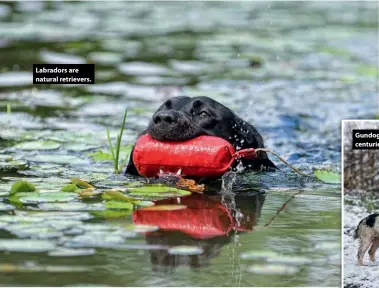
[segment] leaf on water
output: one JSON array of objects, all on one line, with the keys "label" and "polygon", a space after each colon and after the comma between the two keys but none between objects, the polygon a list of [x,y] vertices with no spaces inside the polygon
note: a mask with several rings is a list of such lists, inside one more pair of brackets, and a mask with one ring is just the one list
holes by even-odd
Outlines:
[{"label": "leaf on water", "polygon": [[72,179],[71,177],[71,182],[77,186],[82,189],[87,188],[95,188],[95,187],[88,183],[83,180],[79,179],[80,178],[73,177]]},{"label": "leaf on water", "polygon": [[138,201],[135,201],[132,203],[138,206],[143,207],[154,206],[155,204],[154,202],[150,201],[136,200]]},{"label": "leaf on water", "polygon": [[13,171],[24,170],[28,167],[28,163],[26,161],[20,160],[10,160],[12,161],[4,162],[0,162],[0,171]]},{"label": "leaf on water", "polygon": [[300,268],[292,266],[286,265],[265,264],[255,264],[257,265],[253,265],[248,268],[248,271],[256,274],[269,275],[290,275],[294,274],[298,272]]},{"label": "leaf on water", "polygon": [[72,144],[68,144],[64,145],[64,148],[70,151],[80,152],[95,149],[100,147],[97,145],[82,143],[70,143]]},{"label": "leaf on water", "polygon": [[140,200],[132,197],[129,197],[125,195],[119,191],[111,190],[107,190],[109,191],[106,191],[102,194],[102,198],[105,200],[115,200],[119,201],[130,202],[138,201]]},{"label": "leaf on water", "polygon": [[19,239],[3,239],[1,240],[0,241],[0,250],[4,251],[21,252],[46,252],[55,249],[55,245],[54,242],[45,240]]},{"label": "leaf on water", "polygon": [[82,198],[89,198],[95,196],[97,196],[101,194],[101,191],[99,191],[94,188],[87,188],[89,189],[85,189],[79,190],[79,196]]},{"label": "leaf on water", "polygon": [[82,211],[87,209],[88,207],[88,205],[84,203],[78,202],[62,203],[58,203],[52,202],[54,203],[41,203],[37,206],[42,210],[47,211]]},{"label": "leaf on water", "polygon": [[58,143],[54,141],[29,141],[31,142],[26,142],[20,143],[14,146],[17,149],[30,151],[41,150],[54,150],[60,148],[60,143]]},{"label": "leaf on water", "polygon": [[314,171],[315,176],[320,180],[325,183],[332,184],[340,184],[341,182],[340,175],[336,173],[328,171],[322,170],[318,170]]},{"label": "leaf on water", "polygon": [[77,192],[75,191],[80,190],[80,188],[74,184],[69,184],[67,185],[63,187],[62,187],[60,191],[63,192]]},{"label": "leaf on water", "polygon": [[275,257],[269,258],[266,260],[270,263],[285,264],[300,265],[309,264],[312,262],[310,258],[303,256],[297,256],[293,255],[291,256],[281,255]]},{"label": "leaf on water", "polygon": [[25,159],[32,162],[51,163],[65,165],[67,164],[72,165],[79,165],[87,162],[86,161],[86,160],[82,158],[75,156],[71,155],[51,154],[41,154],[30,157],[25,157]]},{"label": "leaf on water", "polygon": [[129,191],[131,196],[138,196],[157,197],[177,197],[181,196],[190,195],[191,193],[192,192],[171,187],[159,185],[149,185],[151,186],[136,187],[132,187],[127,190]]},{"label": "leaf on water", "polygon": [[56,202],[68,202],[73,200],[77,197],[77,193],[63,192],[51,192],[47,193],[37,193],[32,195],[28,195],[20,198],[21,203],[35,203]]},{"label": "leaf on water", "polygon": [[96,151],[98,152],[90,153],[89,156],[91,157],[96,161],[112,161],[113,159],[112,155],[108,153],[106,153],[102,151]]},{"label": "leaf on water", "polygon": [[109,219],[122,218],[128,216],[132,213],[132,210],[105,210],[103,211],[91,211],[90,213],[94,216],[98,218],[105,219]]},{"label": "leaf on water", "polygon": [[367,76],[377,77],[378,73],[378,68],[375,66],[364,65],[360,65],[358,68],[358,73],[362,75]]},{"label": "leaf on water", "polygon": [[254,251],[250,251],[242,253],[240,257],[243,259],[264,259],[272,257],[276,257],[280,255],[279,254],[275,252],[271,251],[261,250],[252,250]]},{"label": "leaf on water", "polygon": [[58,249],[48,252],[49,257],[50,256],[57,257],[66,257],[81,256],[85,256],[92,255],[96,253],[96,250],[92,248],[84,249],[86,248],[80,249],[62,248],[58,248]]},{"label": "leaf on water", "polygon": [[105,203],[105,207],[109,209],[128,209],[132,210],[134,207],[132,203],[117,201],[109,201]]},{"label": "leaf on water", "polygon": [[10,195],[13,195],[19,192],[32,192],[37,191],[36,186],[26,181],[16,181],[12,186],[10,191]]}]

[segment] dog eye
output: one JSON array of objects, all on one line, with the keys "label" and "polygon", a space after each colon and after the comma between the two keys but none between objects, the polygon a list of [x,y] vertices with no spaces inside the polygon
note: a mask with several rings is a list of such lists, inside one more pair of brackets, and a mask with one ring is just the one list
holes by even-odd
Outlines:
[{"label": "dog eye", "polygon": [[200,111],[202,112],[198,113],[199,116],[204,117],[209,117],[210,115],[205,111]]}]

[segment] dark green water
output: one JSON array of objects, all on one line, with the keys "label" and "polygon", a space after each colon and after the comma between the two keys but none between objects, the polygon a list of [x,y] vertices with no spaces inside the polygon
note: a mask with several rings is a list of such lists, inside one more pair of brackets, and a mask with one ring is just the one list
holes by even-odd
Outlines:
[{"label": "dark green water", "polygon": [[[59,286],[63,285],[146,286],[340,286],[340,266],[340,186],[320,183],[316,178],[301,179],[279,164],[282,171],[263,175],[253,174],[238,177],[244,191],[236,195],[228,189],[221,195],[190,195],[179,200],[190,209],[191,214],[173,213],[168,217],[146,219],[134,211],[134,221],[172,227],[179,231],[142,233],[133,225],[132,209],[115,210],[119,217],[103,220],[100,212],[107,207],[100,195],[85,199],[69,194],[61,206],[52,207],[44,197],[17,206],[8,195],[12,183],[22,178],[34,183],[41,193],[57,192],[75,176],[88,181],[99,189],[112,187],[128,194],[130,185],[143,185],[145,179],[113,175],[112,162],[95,160],[97,151],[109,153],[106,126],[115,141],[125,108],[128,112],[122,145],[122,161],[126,159],[129,146],[146,126],[154,110],[167,98],[178,95],[210,96],[235,110],[241,117],[255,125],[264,136],[267,145],[306,173],[321,168],[340,173],[340,119],[374,118],[377,114],[378,6],[376,2],[240,2],[236,3],[114,2],[22,2],[0,4],[0,252],[0,285],[13,286],[24,285]],[[96,63],[96,84],[87,86],[31,85],[32,63]],[[202,248],[201,255],[173,255],[170,248],[182,245]],[[197,232],[206,229],[217,230],[219,235],[204,239]],[[295,194],[293,198],[271,223],[272,216]],[[24,239],[20,242],[3,242],[10,239]],[[190,233],[182,227],[194,228]]]}]

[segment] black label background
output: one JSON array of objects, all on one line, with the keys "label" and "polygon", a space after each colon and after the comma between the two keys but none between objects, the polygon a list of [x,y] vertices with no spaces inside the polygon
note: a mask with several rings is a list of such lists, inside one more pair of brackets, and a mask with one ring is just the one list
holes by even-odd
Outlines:
[{"label": "black label background", "polygon": [[375,142],[379,143],[379,139],[375,138],[356,138],[355,135],[358,131],[361,134],[370,134],[371,132],[374,134],[379,134],[379,130],[377,129],[354,129],[352,133],[352,140],[353,145],[352,149],[354,150],[358,149],[362,150],[363,149],[379,149],[379,144],[378,147],[355,147],[356,143],[375,143]]},{"label": "black label background", "polygon": [[[33,64],[33,84],[95,84],[95,64]],[[88,82],[84,81],[85,82],[35,82],[36,78],[40,78],[44,77],[49,78],[54,78],[58,76],[60,78],[70,77],[79,78],[88,78],[92,81]],[[47,69],[56,69],[54,68],[62,69],[66,69],[67,73],[37,73],[36,70],[37,68],[39,70],[44,68]],[[79,73],[69,73],[69,69],[79,69]]]}]

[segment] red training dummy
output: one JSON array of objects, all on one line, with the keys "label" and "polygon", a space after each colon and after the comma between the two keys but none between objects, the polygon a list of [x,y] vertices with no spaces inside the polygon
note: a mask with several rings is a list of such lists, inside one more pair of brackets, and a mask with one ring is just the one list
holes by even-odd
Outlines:
[{"label": "red training dummy", "polygon": [[147,177],[153,177],[158,175],[160,171],[176,173],[179,171],[180,175],[191,177],[216,177],[221,176],[230,169],[236,159],[241,158],[257,159],[256,151],[252,148],[236,151],[232,145],[222,138],[211,136],[201,136],[184,142],[166,141],[160,141],[153,139],[150,135],[146,134],[139,137],[134,147],[133,156],[133,161],[140,175]]}]

